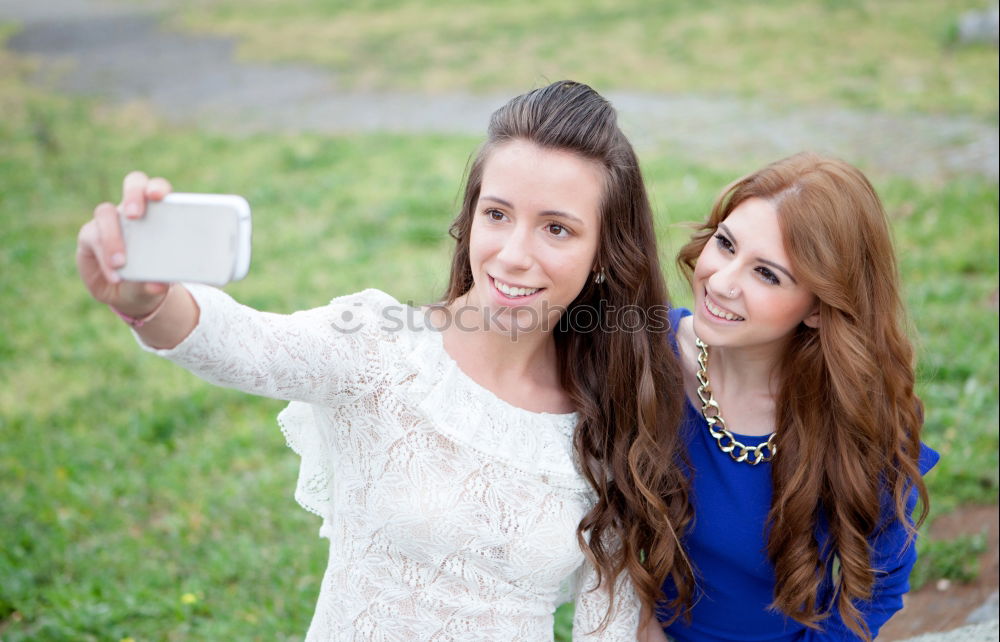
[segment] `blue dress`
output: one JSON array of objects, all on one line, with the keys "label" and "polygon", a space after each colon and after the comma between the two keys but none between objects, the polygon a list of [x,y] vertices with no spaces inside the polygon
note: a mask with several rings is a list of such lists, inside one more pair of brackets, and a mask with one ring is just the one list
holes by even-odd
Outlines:
[{"label": "blue dress", "polygon": [[[775,579],[773,566],[767,558],[764,534],[772,493],[769,462],[755,466],[735,462],[718,448],[699,410],[687,402],[683,422],[693,471],[692,498],[696,518],[685,538],[686,550],[696,570],[695,602],[690,625],[679,619],[663,630],[677,642],[730,641],[854,640],[859,639],[842,621],[836,608],[822,624],[823,631],[815,631],[768,607],[773,599]],[[914,542],[907,542],[907,527],[893,519],[872,541],[872,565],[876,574],[871,601],[858,605],[873,637],[888,619],[902,607],[902,597],[909,589],[909,574],[916,560]],[[924,475],[938,460],[938,453],[922,445],[919,466]],[[819,604],[829,604],[833,589],[829,568],[821,587]],[[686,309],[671,310],[671,327],[677,328],[680,319],[691,314]],[[737,439],[746,445],[759,445],[767,438],[737,435]],[[668,597],[676,594],[670,581],[663,588]],[[821,531],[819,537],[821,547],[827,533]],[[915,501],[915,493],[908,508],[912,511]]]}]

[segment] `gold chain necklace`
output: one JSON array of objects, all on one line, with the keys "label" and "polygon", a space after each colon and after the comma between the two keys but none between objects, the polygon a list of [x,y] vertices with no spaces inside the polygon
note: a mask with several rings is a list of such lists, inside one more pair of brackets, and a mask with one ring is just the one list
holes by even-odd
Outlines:
[{"label": "gold chain necklace", "polygon": [[702,405],[701,412],[708,425],[709,432],[723,452],[728,453],[735,462],[745,462],[751,465],[756,465],[762,462],[770,461],[776,453],[775,433],[771,433],[766,441],[756,446],[748,446],[738,441],[735,437],[727,428],[718,403],[713,397],[708,376],[708,346],[696,336],[695,342],[700,351],[698,358],[699,369],[696,374],[699,384],[697,393]]}]

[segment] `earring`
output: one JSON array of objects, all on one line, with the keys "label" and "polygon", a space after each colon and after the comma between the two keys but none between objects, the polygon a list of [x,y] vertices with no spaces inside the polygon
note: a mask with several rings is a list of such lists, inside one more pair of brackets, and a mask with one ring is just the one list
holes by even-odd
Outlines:
[{"label": "earring", "polygon": [[602,268],[599,272],[595,273],[593,280],[594,283],[599,285],[605,282],[606,278],[604,269]]}]

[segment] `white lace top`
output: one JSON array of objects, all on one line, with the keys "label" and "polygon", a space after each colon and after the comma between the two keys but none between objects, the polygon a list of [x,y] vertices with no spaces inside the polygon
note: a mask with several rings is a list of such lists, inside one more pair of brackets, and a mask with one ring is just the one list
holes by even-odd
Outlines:
[{"label": "white lace top", "polygon": [[595,498],[576,465],[571,438],[577,415],[536,413],[513,407],[470,379],[445,352],[440,333],[426,324],[421,313],[374,289],[342,297],[321,308],[284,315],[262,313],[239,304],[214,287],[188,285],[201,310],[199,324],[183,342],[171,350],[153,350],[213,383],[292,402],[277,418],[290,446],[302,458],[295,498],[305,508],[323,518],[319,534],[330,539],[329,559],[307,640],[482,640],[551,641],[555,607],[575,596],[574,640],[635,640],[639,610],[629,582],[619,577],[613,614],[606,630],[592,635],[607,611],[605,590],[590,591],[595,578],[576,541],[576,526]]}]

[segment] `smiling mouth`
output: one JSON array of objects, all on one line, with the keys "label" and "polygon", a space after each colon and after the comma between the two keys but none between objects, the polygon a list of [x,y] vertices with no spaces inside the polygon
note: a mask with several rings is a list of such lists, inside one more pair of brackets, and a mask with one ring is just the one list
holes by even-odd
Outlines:
[{"label": "smiling mouth", "polygon": [[704,295],[704,306],[712,316],[729,321],[744,321],[745,319],[716,305],[711,299],[706,292]]},{"label": "smiling mouth", "polygon": [[533,295],[545,288],[529,288],[508,284],[497,279],[491,276],[491,280],[495,288],[506,297],[513,299],[527,297]]}]

